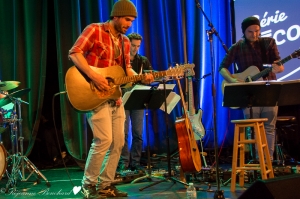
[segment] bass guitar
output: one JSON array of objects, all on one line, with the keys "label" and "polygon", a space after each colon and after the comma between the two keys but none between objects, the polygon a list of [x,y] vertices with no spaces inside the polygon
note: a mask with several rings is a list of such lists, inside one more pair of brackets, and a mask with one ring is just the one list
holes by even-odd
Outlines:
[{"label": "bass guitar", "polygon": [[199,150],[195,139],[193,129],[190,120],[189,120],[187,115],[188,115],[185,105],[183,93],[181,87],[180,81],[181,80],[177,79],[179,89],[181,97],[182,106],[184,110],[184,112],[183,116],[175,121],[175,125],[178,141],[179,157],[182,171],[185,173],[188,172],[192,173],[200,171],[202,166],[200,156]]},{"label": "bass guitar", "polygon": [[[108,91],[100,91],[86,75],[80,71],[74,66],[70,67],[67,72],[65,78],[65,84],[68,97],[71,104],[77,111],[84,112],[92,110],[96,108],[105,102],[111,99],[117,99],[122,96],[120,86],[130,82],[137,82],[142,80],[145,78],[145,74],[130,76],[126,76],[124,71],[122,67],[116,65],[104,68],[98,68],[90,66],[95,72],[100,74],[105,77],[108,81],[110,88]],[[183,64],[185,65],[180,65],[173,68],[169,68],[168,70],[159,72],[152,72],[154,78],[167,77],[171,78],[174,77],[180,77],[184,75],[184,71],[188,68],[194,67],[194,64]]]}]

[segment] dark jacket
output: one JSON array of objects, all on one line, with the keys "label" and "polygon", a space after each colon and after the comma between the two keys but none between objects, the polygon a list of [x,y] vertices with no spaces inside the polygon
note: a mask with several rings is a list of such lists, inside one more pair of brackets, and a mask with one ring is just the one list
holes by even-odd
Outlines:
[{"label": "dark jacket", "polygon": [[137,54],[136,54],[133,61],[131,61],[131,65],[133,70],[138,74],[142,74],[140,73],[141,69],[143,74],[144,72],[144,70],[153,70],[153,69],[150,62],[147,58],[147,57]]}]

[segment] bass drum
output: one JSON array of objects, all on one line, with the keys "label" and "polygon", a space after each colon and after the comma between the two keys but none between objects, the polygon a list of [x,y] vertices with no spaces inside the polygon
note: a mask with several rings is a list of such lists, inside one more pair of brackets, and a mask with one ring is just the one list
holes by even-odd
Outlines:
[{"label": "bass drum", "polygon": [[7,166],[7,152],[5,148],[1,142],[0,144],[0,179],[1,181],[2,177],[4,174],[6,170]]}]

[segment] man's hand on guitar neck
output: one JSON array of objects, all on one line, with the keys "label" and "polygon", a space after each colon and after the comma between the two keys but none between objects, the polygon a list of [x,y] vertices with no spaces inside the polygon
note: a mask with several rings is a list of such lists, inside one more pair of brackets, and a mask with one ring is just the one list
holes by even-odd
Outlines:
[{"label": "man's hand on guitar neck", "polygon": [[[154,81],[154,78],[152,74],[150,73],[147,73],[143,74],[144,77],[141,81],[142,84],[149,84]],[[128,76],[137,75],[139,75],[131,68],[126,68],[126,72]]]},{"label": "man's hand on guitar neck", "polygon": [[272,72],[275,73],[280,73],[284,71],[284,67],[281,63],[280,60],[276,60],[278,61],[274,61],[274,63],[272,65]]},{"label": "man's hand on guitar neck", "polygon": [[150,73],[146,73],[142,75],[144,75],[144,76],[143,80],[140,82],[147,85],[154,81],[154,78],[152,74]]}]

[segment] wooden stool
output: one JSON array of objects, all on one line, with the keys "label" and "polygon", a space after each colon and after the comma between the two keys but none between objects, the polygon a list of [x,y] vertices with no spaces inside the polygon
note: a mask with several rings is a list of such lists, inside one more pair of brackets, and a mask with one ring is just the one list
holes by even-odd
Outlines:
[{"label": "wooden stool", "polygon": [[[264,122],[268,120],[267,118],[260,118],[256,119],[252,119],[234,120],[230,121],[235,124],[234,134],[233,153],[232,167],[231,182],[231,192],[235,192],[236,180],[236,175],[239,171],[239,184],[241,187],[244,186],[244,176],[245,170],[261,170],[261,176],[263,180],[267,179],[267,175],[268,173],[270,178],[274,178],[274,175],[267,142],[266,137],[264,126]],[[259,160],[259,164],[245,164],[245,144],[256,144],[256,146],[258,153]],[[245,139],[246,127],[254,127],[254,139]],[[239,167],[238,166],[238,151],[240,156]],[[266,165],[265,163],[266,160]]]}]

